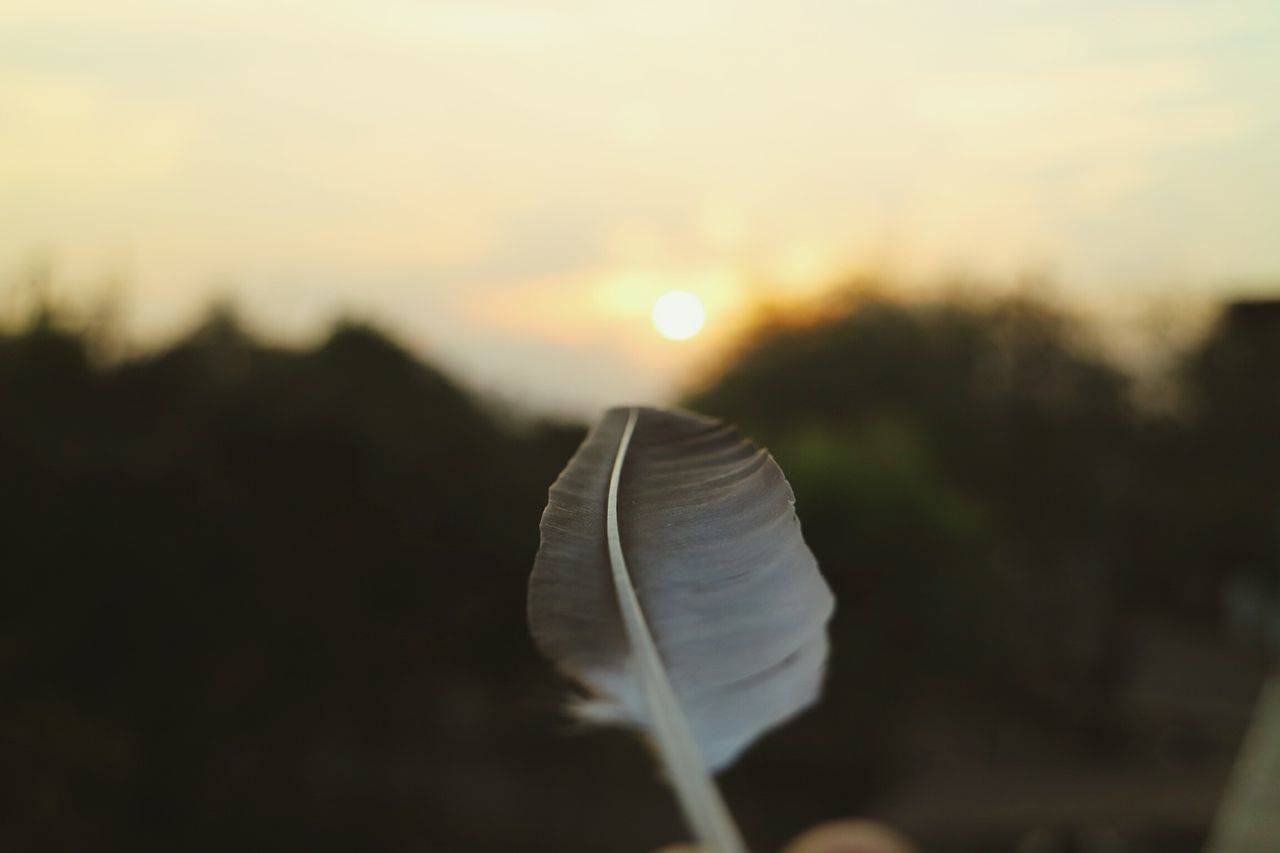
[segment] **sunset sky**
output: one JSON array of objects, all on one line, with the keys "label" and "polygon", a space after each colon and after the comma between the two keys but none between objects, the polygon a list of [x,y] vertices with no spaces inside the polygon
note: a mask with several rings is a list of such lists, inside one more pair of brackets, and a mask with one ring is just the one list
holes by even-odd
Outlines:
[{"label": "sunset sky", "polygon": [[[456,0],[173,1],[7,0],[0,4],[0,309],[34,262],[51,261],[59,298],[86,303],[118,281],[127,324],[146,341],[178,333],[218,295],[230,295],[265,333],[301,339],[345,311],[377,321],[486,392],[581,412],[612,401],[658,399],[714,353],[758,301],[804,299],[848,274],[877,270],[908,284],[960,273],[1006,283],[1024,272],[1050,274],[1066,295],[1096,306],[1260,291],[1280,280],[1280,4],[1272,0],[1008,2]],[[670,289],[694,292],[707,308],[705,332],[683,343],[661,338],[648,321],[652,302]]]}]

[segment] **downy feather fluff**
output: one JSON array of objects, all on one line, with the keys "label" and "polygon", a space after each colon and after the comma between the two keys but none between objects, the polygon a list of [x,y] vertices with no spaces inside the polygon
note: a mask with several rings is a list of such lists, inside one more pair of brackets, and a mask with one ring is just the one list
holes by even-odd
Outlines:
[{"label": "downy feather fluff", "polygon": [[541,542],[529,585],[529,620],[536,645],[558,668],[587,687],[593,698],[574,708],[583,719],[628,725],[645,735],[659,757],[697,839],[715,852],[746,850],[707,772],[726,768],[757,736],[814,703],[820,691],[827,654],[827,624],[835,603],[801,534],[790,487],[773,458],[742,438],[734,428],[692,414],[648,408],[614,408],[594,427],[554,484],[541,523]]}]

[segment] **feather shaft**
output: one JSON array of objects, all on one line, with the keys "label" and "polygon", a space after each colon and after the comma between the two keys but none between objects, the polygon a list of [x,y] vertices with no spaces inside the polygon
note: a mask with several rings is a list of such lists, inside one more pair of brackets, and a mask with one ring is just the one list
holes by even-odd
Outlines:
[{"label": "feather shaft", "polygon": [[626,565],[618,523],[618,492],[625,457],[639,412],[632,407],[617,449],[610,477],[607,501],[607,537],[613,579],[626,631],[651,719],[655,747],[667,770],[682,811],[700,843],[715,853],[746,853],[746,847],[703,760],[689,724],[679,704],[647,624]]}]

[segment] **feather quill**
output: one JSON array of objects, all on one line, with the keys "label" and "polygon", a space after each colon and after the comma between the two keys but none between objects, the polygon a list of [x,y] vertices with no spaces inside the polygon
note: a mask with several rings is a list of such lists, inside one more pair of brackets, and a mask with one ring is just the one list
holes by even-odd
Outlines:
[{"label": "feather quill", "polygon": [[645,735],[656,752],[697,841],[716,853],[737,853],[746,849],[710,775],[728,765],[759,735],[811,705],[819,695],[827,654],[827,625],[835,603],[800,532],[791,489],[773,459],[722,423],[686,413],[646,408],[614,408],[594,427],[554,484],[541,523],[541,543],[529,583],[528,616],[536,645],[559,669],[586,686],[594,698],[574,708],[583,719],[626,725]]}]

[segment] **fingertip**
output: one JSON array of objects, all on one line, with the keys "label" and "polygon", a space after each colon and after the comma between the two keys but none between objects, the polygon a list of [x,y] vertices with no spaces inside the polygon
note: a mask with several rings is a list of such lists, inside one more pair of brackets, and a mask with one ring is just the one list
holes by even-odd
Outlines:
[{"label": "fingertip", "polygon": [[786,848],[785,853],[913,853],[913,848],[904,836],[884,825],[869,821],[845,820],[825,823],[805,832]]}]

